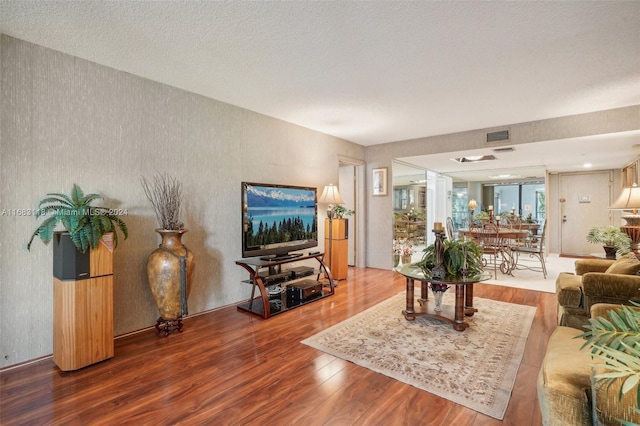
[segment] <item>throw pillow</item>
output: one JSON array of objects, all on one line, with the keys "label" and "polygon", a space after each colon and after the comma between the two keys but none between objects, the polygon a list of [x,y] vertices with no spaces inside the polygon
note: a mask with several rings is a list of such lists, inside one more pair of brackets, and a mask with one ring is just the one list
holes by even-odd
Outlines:
[{"label": "throw pillow", "polygon": [[612,264],[609,267],[605,272],[606,273],[625,274],[630,275],[637,274],[640,270],[640,260],[637,259],[634,253],[630,253],[625,256],[618,259]]}]

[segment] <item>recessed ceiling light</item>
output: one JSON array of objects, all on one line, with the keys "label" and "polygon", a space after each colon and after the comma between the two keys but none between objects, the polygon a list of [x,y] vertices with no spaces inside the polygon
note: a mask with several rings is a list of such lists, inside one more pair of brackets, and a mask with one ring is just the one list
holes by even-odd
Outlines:
[{"label": "recessed ceiling light", "polygon": [[592,166],[592,164],[590,163],[584,163],[583,166],[585,168],[591,168]]},{"label": "recessed ceiling light", "polygon": [[480,162],[484,161],[497,160],[496,156],[490,155],[483,155],[479,156],[468,156],[457,158],[452,158],[451,160],[456,162],[459,163]]},{"label": "recessed ceiling light", "polygon": [[493,175],[487,176],[491,179],[512,179],[521,178],[521,176],[520,175],[502,174],[500,175]]}]

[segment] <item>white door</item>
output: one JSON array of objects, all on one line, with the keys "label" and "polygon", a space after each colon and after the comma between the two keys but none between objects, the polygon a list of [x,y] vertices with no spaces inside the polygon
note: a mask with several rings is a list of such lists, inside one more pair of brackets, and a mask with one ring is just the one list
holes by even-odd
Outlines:
[{"label": "white door", "polygon": [[574,255],[583,256],[601,252],[602,248],[586,242],[586,236],[590,228],[594,226],[605,226],[611,224],[611,214],[608,208],[611,203],[611,185],[612,177],[611,172],[595,172],[582,174],[564,174],[559,176],[560,222],[561,233],[560,248],[560,253],[566,255]]}]

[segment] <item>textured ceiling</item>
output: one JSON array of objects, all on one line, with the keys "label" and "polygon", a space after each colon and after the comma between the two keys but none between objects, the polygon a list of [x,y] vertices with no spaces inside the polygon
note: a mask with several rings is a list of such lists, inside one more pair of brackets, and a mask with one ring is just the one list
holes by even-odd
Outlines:
[{"label": "textured ceiling", "polygon": [[[508,1],[285,1],[250,2],[240,1],[0,1],[0,31],[5,34],[332,135],[367,145],[511,124],[640,104],[640,1]],[[636,154],[628,144],[620,155]],[[413,158],[427,166],[429,158]],[[555,157],[563,155],[554,144]]]}]

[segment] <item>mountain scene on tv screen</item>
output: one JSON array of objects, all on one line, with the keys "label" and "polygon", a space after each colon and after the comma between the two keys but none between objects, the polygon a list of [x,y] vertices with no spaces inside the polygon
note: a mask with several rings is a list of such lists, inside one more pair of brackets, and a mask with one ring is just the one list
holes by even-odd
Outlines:
[{"label": "mountain scene on tv screen", "polygon": [[315,240],[317,233],[315,191],[297,188],[279,188],[248,185],[246,195],[247,213],[246,222],[247,226],[246,239],[248,247],[262,246],[293,241],[310,239]]}]

